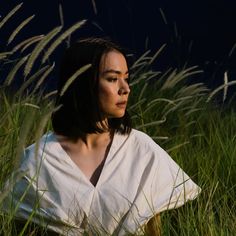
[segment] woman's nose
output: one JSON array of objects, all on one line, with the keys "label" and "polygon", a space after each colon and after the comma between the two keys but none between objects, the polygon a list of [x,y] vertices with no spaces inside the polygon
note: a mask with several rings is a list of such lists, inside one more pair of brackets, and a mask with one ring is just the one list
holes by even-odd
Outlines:
[{"label": "woman's nose", "polygon": [[126,82],[122,82],[120,85],[118,92],[119,95],[125,95],[130,93],[130,89],[129,84],[125,81]]}]

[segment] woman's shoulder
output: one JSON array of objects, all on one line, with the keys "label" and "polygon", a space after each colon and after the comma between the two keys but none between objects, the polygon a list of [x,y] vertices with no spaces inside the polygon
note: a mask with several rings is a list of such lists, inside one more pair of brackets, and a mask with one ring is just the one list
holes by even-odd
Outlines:
[{"label": "woman's shoulder", "polygon": [[131,131],[131,135],[137,139],[141,141],[146,141],[148,142],[152,140],[153,141],[151,137],[147,134],[139,130],[133,128]]},{"label": "woman's shoulder", "polygon": [[29,152],[29,153],[37,151],[36,149],[38,149],[38,151],[42,151],[54,142],[57,140],[55,140],[55,136],[52,131],[45,133],[41,138],[37,140],[33,143],[25,148],[25,152]]},{"label": "woman's shoulder", "polygon": [[154,149],[159,148],[157,149],[161,148],[149,135],[143,132],[136,129],[132,129],[131,133],[130,134],[130,138],[133,139],[134,142],[138,145],[140,145],[144,147],[145,149],[145,147],[152,150],[154,147]]},{"label": "woman's shoulder", "polygon": [[37,140],[32,144],[28,146],[24,149],[21,161],[21,164],[28,163],[34,164],[34,162],[41,158],[45,152],[46,154],[47,152],[56,141],[55,136],[53,133],[54,132],[47,132],[49,133],[45,133],[39,140]]},{"label": "woman's shoulder", "polygon": [[158,144],[147,134],[141,131],[136,129],[132,129],[129,135],[128,135],[126,145],[125,145],[128,150],[132,150],[133,153],[138,153],[141,155],[156,156],[162,156],[167,154],[163,148]]}]

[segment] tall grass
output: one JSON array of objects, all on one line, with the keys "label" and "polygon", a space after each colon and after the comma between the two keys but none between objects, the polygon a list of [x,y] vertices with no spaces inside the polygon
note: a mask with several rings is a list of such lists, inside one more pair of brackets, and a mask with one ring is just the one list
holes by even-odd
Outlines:
[{"label": "tall grass", "polygon": [[[164,235],[235,235],[236,210],[235,199],[236,190],[235,179],[236,153],[235,136],[236,127],[233,121],[236,117],[234,112],[229,112],[225,114],[218,110],[207,107],[204,111],[196,125],[196,129],[202,136],[194,136],[192,140],[186,145],[170,153],[190,174],[200,185],[203,190],[197,201],[191,203],[175,211],[165,213],[163,219]],[[173,221],[178,225],[177,227],[169,224]]]},{"label": "tall grass", "polygon": [[[129,103],[129,110],[135,127],[147,133],[167,151],[202,188],[199,198],[178,209],[162,213],[162,235],[234,235],[236,231],[236,203],[235,199],[236,193],[236,115],[234,111],[229,108],[226,112],[214,105],[212,101],[217,91],[210,92],[202,83],[188,83],[188,79],[197,78],[198,74],[203,72],[196,67],[186,68],[179,70],[170,68],[167,72],[153,71],[151,65],[164,47],[153,56],[148,52],[141,56],[131,67],[131,86],[132,92]],[[6,51],[0,53],[0,68],[6,78],[0,88],[0,186],[2,190],[5,181],[11,177],[18,165],[22,151],[25,147],[39,139],[43,133],[50,129],[50,116],[53,110],[53,100],[49,94],[44,94],[41,89],[41,84],[48,79],[54,68],[54,63],[48,63],[48,59],[57,46],[82,25],[84,21],[76,24],[63,33],[62,26],[58,26],[45,35],[33,36],[22,41],[12,48],[8,46]],[[0,213],[0,235],[14,235],[13,215],[5,215]],[[4,27],[5,23],[20,9],[21,5],[17,5],[0,23],[0,27]],[[13,93],[11,88],[15,80],[22,78],[22,85]],[[16,27],[17,32],[13,33],[7,42],[13,42],[18,32],[29,20]],[[8,190],[6,189],[0,194],[0,206]],[[25,235],[24,228],[20,234]],[[35,233],[33,228],[31,236]],[[29,52],[24,54],[25,50]]]}]

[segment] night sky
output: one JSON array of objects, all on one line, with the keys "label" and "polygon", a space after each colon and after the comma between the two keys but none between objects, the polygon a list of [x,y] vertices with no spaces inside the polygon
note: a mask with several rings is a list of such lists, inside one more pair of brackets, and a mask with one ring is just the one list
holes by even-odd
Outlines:
[{"label": "night sky", "polygon": [[[94,36],[108,36],[122,45],[127,48],[138,57],[150,48],[154,54],[163,44],[167,44],[165,49],[162,53],[155,65],[159,69],[164,70],[170,67],[182,68],[185,63],[189,66],[197,65],[205,71],[204,75],[201,79],[209,85],[215,86],[223,82],[223,74],[225,70],[229,71],[230,80],[234,80],[236,75],[236,51],[232,50],[236,40],[236,2],[232,0],[223,1],[197,0],[187,1],[165,0],[161,1],[153,0],[88,0],[62,1],[55,0],[41,1],[25,0],[21,9],[4,27],[0,32],[1,44],[1,48],[11,32],[19,23],[32,14],[36,14],[36,16],[26,28],[16,36],[16,42],[33,35],[46,33],[56,26],[60,24],[59,9],[59,4],[61,4],[63,10],[65,29],[80,20],[85,19],[89,20],[85,26],[72,36],[72,41],[81,37]],[[14,1],[0,0],[0,14],[3,18],[15,5],[23,1]]]}]

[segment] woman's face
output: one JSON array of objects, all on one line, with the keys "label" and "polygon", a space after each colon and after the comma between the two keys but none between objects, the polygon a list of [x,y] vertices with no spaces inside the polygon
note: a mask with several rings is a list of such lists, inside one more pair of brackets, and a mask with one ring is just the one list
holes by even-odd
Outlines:
[{"label": "woman's face", "polygon": [[127,63],[125,58],[120,52],[116,51],[110,51],[102,56],[99,67],[98,91],[98,95],[100,108],[102,115],[106,118],[119,118],[124,116],[127,103],[130,91],[128,80],[129,78]]}]

